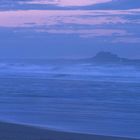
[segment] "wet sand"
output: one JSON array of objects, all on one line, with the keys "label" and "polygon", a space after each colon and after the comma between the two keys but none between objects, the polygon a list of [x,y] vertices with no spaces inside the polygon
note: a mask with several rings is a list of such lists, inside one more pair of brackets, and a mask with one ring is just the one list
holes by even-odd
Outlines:
[{"label": "wet sand", "polygon": [[0,122],[0,140],[135,140],[137,139],[127,138],[116,137],[104,136],[95,135],[85,134],[75,133],[63,132],[52,130],[36,127],[29,126],[25,125],[14,124],[10,123]]}]

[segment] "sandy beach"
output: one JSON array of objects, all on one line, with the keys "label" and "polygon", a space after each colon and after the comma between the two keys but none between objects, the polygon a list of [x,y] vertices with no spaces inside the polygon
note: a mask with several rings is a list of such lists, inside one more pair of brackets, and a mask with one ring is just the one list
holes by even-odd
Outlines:
[{"label": "sandy beach", "polygon": [[137,139],[125,138],[117,137],[103,136],[93,135],[76,133],[62,132],[50,130],[42,128],[40,128],[29,126],[16,124],[1,122],[0,125],[0,140],[135,140]]}]

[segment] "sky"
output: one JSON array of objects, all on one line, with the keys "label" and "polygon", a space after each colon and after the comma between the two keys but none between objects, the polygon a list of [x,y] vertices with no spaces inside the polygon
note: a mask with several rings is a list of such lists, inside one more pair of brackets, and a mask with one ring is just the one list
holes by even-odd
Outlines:
[{"label": "sky", "polygon": [[109,51],[123,57],[131,58],[135,59],[136,58],[140,59],[140,0],[1,0],[0,3],[0,58],[85,58],[94,56],[97,52],[102,51]]}]

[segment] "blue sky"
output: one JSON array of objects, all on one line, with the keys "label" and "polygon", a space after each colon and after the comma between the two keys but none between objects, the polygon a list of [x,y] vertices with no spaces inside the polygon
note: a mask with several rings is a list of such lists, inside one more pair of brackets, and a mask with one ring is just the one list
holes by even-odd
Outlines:
[{"label": "blue sky", "polygon": [[79,58],[90,57],[94,56],[97,52],[102,51],[110,51],[119,55],[123,57],[134,58],[140,58],[140,0],[11,0],[1,0],[0,5],[0,48],[0,57],[3,58]]}]

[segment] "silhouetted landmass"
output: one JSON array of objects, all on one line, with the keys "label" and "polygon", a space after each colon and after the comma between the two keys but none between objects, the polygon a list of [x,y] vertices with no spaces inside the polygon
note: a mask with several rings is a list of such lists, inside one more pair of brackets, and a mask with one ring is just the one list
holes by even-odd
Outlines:
[{"label": "silhouetted landmass", "polygon": [[122,58],[117,55],[110,52],[100,51],[102,52],[97,53],[94,57],[89,60],[96,63],[108,63],[119,64],[117,63],[121,64],[121,63],[125,64],[129,64],[140,63],[140,60],[136,59],[134,59]]},{"label": "silhouetted landmass", "polygon": [[94,62],[95,61],[104,62],[119,62],[123,60],[123,59],[119,57],[115,54],[113,54],[109,52],[100,52],[98,53],[97,53],[95,57],[93,57]]}]

